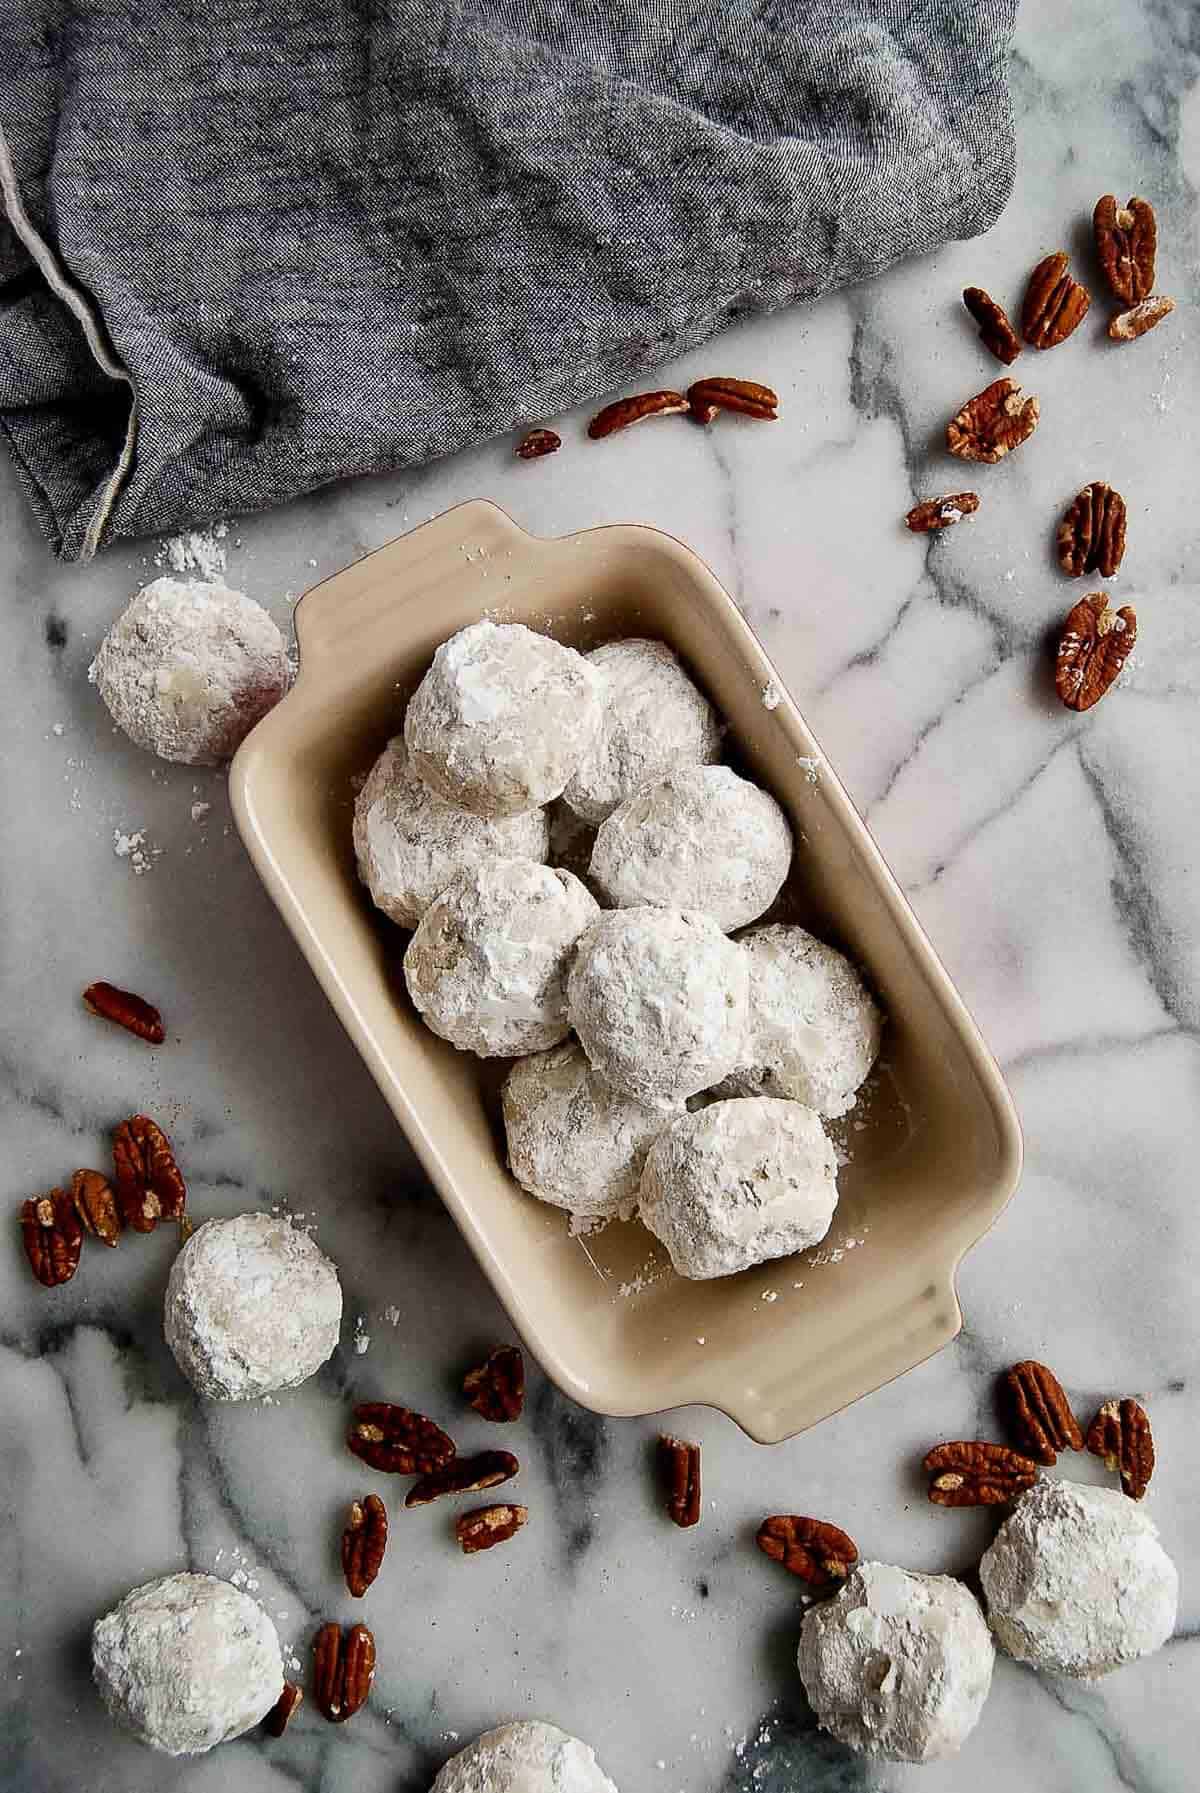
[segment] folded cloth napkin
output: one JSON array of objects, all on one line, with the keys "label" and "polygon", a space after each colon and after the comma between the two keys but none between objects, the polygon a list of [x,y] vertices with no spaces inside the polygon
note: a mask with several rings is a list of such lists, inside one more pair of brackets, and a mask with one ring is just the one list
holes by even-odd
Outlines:
[{"label": "folded cloth napkin", "polygon": [[1010,192],[1015,156],[1003,65],[1017,0],[333,0],[0,0],[0,422],[44,531],[63,558],[86,559],[103,543],[271,505],[340,477],[412,466],[630,383],[732,321],[814,296],[992,224]]}]

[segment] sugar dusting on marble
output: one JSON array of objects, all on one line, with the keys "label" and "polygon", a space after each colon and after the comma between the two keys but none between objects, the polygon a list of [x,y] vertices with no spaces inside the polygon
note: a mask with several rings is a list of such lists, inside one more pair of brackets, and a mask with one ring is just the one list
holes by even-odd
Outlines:
[{"label": "sugar dusting on marble", "polygon": [[161,857],[165,849],[147,844],[146,829],[125,830],[113,828],[113,852],[115,857],[128,862],[134,875],[139,877],[150,871],[157,859]]},{"label": "sugar dusting on marble", "polygon": [[225,522],[218,522],[208,530],[189,531],[165,540],[154,557],[155,567],[167,566],[175,573],[197,573],[203,580],[214,581],[227,567],[227,552],[224,544],[228,531]]}]

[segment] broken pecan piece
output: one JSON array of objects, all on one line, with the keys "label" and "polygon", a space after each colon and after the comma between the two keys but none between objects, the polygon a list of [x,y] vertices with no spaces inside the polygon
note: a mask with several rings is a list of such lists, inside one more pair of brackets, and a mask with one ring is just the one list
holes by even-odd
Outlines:
[{"label": "broken pecan piece", "polygon": [[367,1494],[362,1501],[356,1500],[351,1505],[341,1541],[341,1560],[347,1588],[353,1597],[361,1598],[377,1577],[386,1549],[388,1534],[388,1518],[384,1502],[376,1494]]},{"label": "broken pecan piece", "polygon": [[516,446],[515,453],[518,458],[527,459],[541,458],[557,451],[561,446],[561,439],[557,433],[547,428],[541,428],[528,432]]},{"label": "broken pecan piece", "polygon": [[940,530],[955,524],[978,510],[980,499],[974,492],[962,492],[924,501],[916,505],[906,514],[905,521],[907,528],[914,533],[927,533]]},{"label": "broken pecan piece", "polygon": [[511,1479],[519,1473],[519,1463],[515,1456],[503,1451],[485,1451],[468,1458],[456,1459],[444,1467],[425,1474],[410,1488],[405,1501],[406,1509],[420,1506],[447,1495],[482,1491]]},{"label": "broken pecan piece", "polygon": [[1060,251],[1047,256],[1037,264],[1030,277],[1022,307],[1021,330],[1026,341],[1040,351],[1062,344],[1082,322],[1090,307],[1090,293],[1068,273],[1069,256]]},{"label": "broken pecan piece", "polygon": [[928,1452],[922,1465],[931,1478],[927,1496],[932,1503],[951,1507],[1002,1504],[1014,1500],[1037,1481],[1038,1467],[1034,1461],[1003,1445],[980,1441],[955,1441],[941,1444]]},{"label": "broken pecan piece", "polygon": [[368,1697],[375,1672],[375,1644],[371,1631],[362,1624],[354,1624],[343,1638],[342,1627],[335,1622],[328,1622],[319,1629],[313,1643],[314,1659],[313,1692],[316,1705],[326,1719],[334,1723],[345,1722],[360,1709]]},{"label": "broken pecan piece", "polygon": [[661,1435],[658,1442],[658,1459],[666,1500],[666,1511],[673,1522],[682,1529],[698,1524],[701,1514],[701,1454],[699,1445],[670,1435]]},{"label": "broken pecan piece", "polygon": [[970,399],[947,425],[947,446],[950,453],[967,460],[994,464],[1026,440],[1037,427],[1040,409],[1037,397],[1021,398],[1021,388],[1008,378],[1001,378]]},{"label": "broken pecan piece", "polygon": [[456,1519],[454,1531],[464,1555],[474,1554],[509,1540],[527,1523],[528,1509],[520,1505],[500,1503],[477,1509]]},{"label": "broken pecan piece", "polygon": [[1113,293],[1128,304],[1143,300],[1153,291],[1155,273],[1157,226],[1153,206],[1146,199],[1131,197],[1125,207],[1118,207],[1115,195],[1103,195],[1097,202],[1093,214],[1093,230],[1098,257]]},{"label": "broken pecan piece", "polygon": [[590,438],[599,440],[650,417],[682,413],[689,409],[688,398],[675,391],[663,390],[633,395],[618,400],[603,408],[590,422],[587,433]]},{"label": "broken pecan piece", "polygon": [[304,1697],[302,1689],[293,1683],[285,1682],[279,1699],[263,1721],[264,1728],[270,1736],[277,1738],[282,1737],[291,1719],[302,1703]]},{"label": "broken pecan piece", "polygon": [[1122,562],[1126,539],[1126,504],[1121,494],[1104,482],[1092,482],[1079,492],[1059,524],[1056,536],[1059,564],[1068,576],[1077,577],[1096,572],[1105,578],[1114,578]]},{"label": "broken pecan piece", "polygon": [[117,1201],[125,1224],[140,1232],[152,1231],[160,1218],[177,1219],[183,1214],[186,1204],[186,1186],[176,1164],[168,1137],[147,1115],[135,1115],[118,1125],[113,1135],[113,1155]]},{"label": "broken pecan piece", "polygon": [[1135,611],[1127,606],[1115,612],[1109,607],[1106,594],[1097,592],[1084,597],[1069,611],[1057,649],[1055,680],[1058,696],[1068,708],[1082,713],[1099,701],[1118,677],[1136,641],[1137,624]]},{"label": "broken pecan piece", "polygon": [[92,1169],[78,1169],[71,1175],[71,1199],[80,1223],[87,1232],[101,1239],[108,1247],[115,1247],[118,1243],[123,1224],[117,1205],[115,1194],[107,1178],[101,1173]]},{"label": "broken pecan piece", "polygon": [[425,1415],[391,1403],[371,1402],[355,1406],[347,1443],[352,1453],[377,1471],[405,1475],[426,1474],[449,1463],[456,1456],[456,1446],[444,1431]]},{"label": "broken pecan piece", "polygon": [[689,387],[687,397],[691,414],[699,421],[710,423],[718,410],[731,410],[761,420],[778,420],[778,395],[770,388],[759,383],[730,377],[712,377],[695,382]]},{"label": "broken pecan piece", "polygon": [[68,1282],[77,1271],[82,1249],[83,1229],[69,1193],[57,1187],[45,1195],[23,1202],[20,1217],[24,1248],[35,1277],[45,1287],[52,1288]]},{"label": "broken pecan piece", "polygon": [[1153,328],[1175,309],[1175,300],[1164,294],[1149,296],[1113,317],[1108,326],[1108,334],[1111,339],[1118,341],[1136,340]]},{"label": "broken pecan piece", "polygon": [[522,1352],[516,1346],[502,1346],[493,1351],[482,1365],[468,1372],[464,1379],[463,1390],[469,1405],[486,1420],[501,1423],[516,1421],[523,1410],[525,1387],[525,1370]]},{"label": "broken pecan piece", "polygon": [[984,289],[969,286],[962,295],[964,305],[980,326],[979,335],[986,348],[1004,364],[1010,365],[1021,352],[1021,343],[1004,309]]},{"label": "broken pecan piece", "polygon": [[824,1590],[844,1580],[858,1558],[857,1546],[847,1534],[832,1524],[797,1515],[775,1515],[764,1520],[756,1536],[758,1547],[769,1557],[816,1589]]},{"label": "broken pecan piece", "polygon": [[1076,1451],[1084,1449],[1083,1435],[1060,1382],[1048,1367],[1036,1361],[1024,1360],[1011,1367],[1000,1380],[1000,1403],[1007,1425],[1021,1451],[1045,1466],[1055,1465],[1059,1451],[1069,1448]]},{"label": "broken pecan piece", "polygon": [[95,982],[82,992],[82,1003],[92,1014],[112,1022],[152,1045],[162,1044],[165,1039],[165,1031],[160,1012],[151,1004],[135,994],[118,988],[106,982]]},{"label": "broken pecan piece", "polygon": [[1131,1499],[1140,1500],[1145,1494],[1155,1466],[1155,1453],[1149,1419],[1143,1407],[1133,1398],[1106,1401],[1099,1409],[1088,1430],[1086,1443],[1089,1453],[1102,1458],[1110,1471],[1119,1472],[1123,1490]]}]

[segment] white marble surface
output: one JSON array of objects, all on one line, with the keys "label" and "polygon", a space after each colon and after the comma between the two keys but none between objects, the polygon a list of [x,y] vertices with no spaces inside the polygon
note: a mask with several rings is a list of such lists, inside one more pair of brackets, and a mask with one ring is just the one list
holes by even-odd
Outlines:
[{"label": "white marble surface", "polygon": [[[722,425],[707,435],[665,423],[595,448],[569,418],[557,460],[524,466],[499,444],[409,478],[362,484],[230,527],[229,576],[286,621],[292,598],[321,575],[466,496],[489,495],[538,533],[637,519],[685,537],[736,594],[853,793],[1005,1068],[1025,1126],[1029,1159],[1018,1198],[962,1269],[963,1335],[935,1360],[789,1445],[763,1451],[712,1412],[677,1417],[705,1445],[706,1511],[699,1531],[678,1535],[659,1517],[645,1470],[655,1422],[599,1422],[535,1378],[519,1445],[531,1526],[511,1548],[463,1562],[436,1507],[398,1524],[385,1574],[366,1603],[382,1663],[369,1710],[336,1730],[306,1708],[281,1743],[254,1736],[193,1762],[160,1759],[110,1728],[87,1680],[89,1623],[132,1584],[183,1566],[245,1575],[301,1657],[319,1618],[350,1614],[334,1558],[339,1509],[363,1482],[339,1443],[350,1397],[386,1393],[453,1415],[452,1376],[505,1330],[493,1299],[265,898],[232,832],[223,778],[158,766],[113,734],[84,674],[98,640],[155,550],[120,548],[84,572],[51,564],[6,465],[0,466],[3,565],[0,1184],[7,1207],[102,1154],[112,1121],[144,1106],[174,1134],[200,1215],[284,1202],[308,1217],[341,1269],[348,1307],[341,1351],[316,1381],[275,1405],[217,1408],[193,1400],[163,1345],[159,1306],[174,1241],[165,1234],[89,1254],[75,1282],[49,1295],[30,1280],[12,1227],[0,1248],[0,1786],[23,1793],[310,1789],[421,1793],[453,1743],[508,1715],[543,1715],[592,1740],[623,1793],[776,1793],[858,1788],[1179,1793],[1196,1785],[1200,1441],[1196,1320],[1200,920],[1196,474],[1200,463],[1196,189],[1200,182],[1200,45],[1193,6],[1140,0],[1086,7],[1027,5],[1012,61],[1021,150],[1018,192],[994,232],[817,307],[739,331],[672,372],[679,381],[714,367],[771,381],[784,397],[777,426]],[[967,1569],[992,1529],[988,1517],[930,1509],[913,1466],[934,1438],[989,1431],[993,1374],[1023,1354],[1049,1359],[1085,1411],[1107,1392],[1140,1392],[1152,1411],[1161,1466],[1147,1502],[1184,1574],[1178,1637],[1157,1657],[1094,1686],[1048,1681],[1001,1661],[984,1718],[957,1761],[920,1770],[868,1768],[813,1732],[793,1669],[797,1589],[751,1545],[763,1512],[797,1509],[836,1517],[868,1553],[920,1568]],[[1086,255],[1086,217],[1103,190],[1147,193],[1160,208],[1160,284],[1181,302],[1175,317],[1136,346],[1111,348],[1095,315],[1069,344],[1014,371],[1043,401],[1039,433],[1011,462],[966,481],[938,447],[946,415],[1000,371],[978,347],[957,292],[976,281],[1015,304],[1031,262],[1060,242]],[[1140,611],[1137,656],[1121,688],[1087,718],[1071,718],[1047,695],[1047,633],[1078,594],[1052,563],[1052,527],[1066,500],[1091,477],[1108,477],[1130,500],[1130,544],[1119,593]],[[97,975],[153,992],[170,1018],[170,1044],[153,1054],[83,1016],[77,992]],[[929,543],[898,524],[913,499],[969,483],[984,494],[977,519]],[[113,832],[137,829],[160,855],[142,877],[113,853]]]}]

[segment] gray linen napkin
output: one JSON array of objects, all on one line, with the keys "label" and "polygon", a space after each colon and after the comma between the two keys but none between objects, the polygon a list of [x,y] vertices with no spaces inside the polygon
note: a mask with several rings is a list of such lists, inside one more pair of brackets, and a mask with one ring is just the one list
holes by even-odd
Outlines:
[{"label": "gray linen napkin", "polygon": [[341,477],[415,465],[629,383],[732,321],[814,296],[993,223],[1011,189],[1014,147],[1003,65],[1017,0],[333,0],[0,0],[0,421],[42,528],[63,558],[88,558],[102,542],[268,506]]}]

